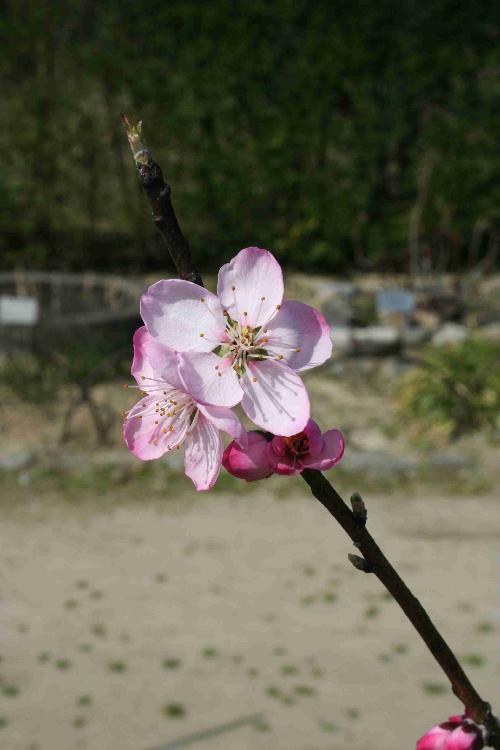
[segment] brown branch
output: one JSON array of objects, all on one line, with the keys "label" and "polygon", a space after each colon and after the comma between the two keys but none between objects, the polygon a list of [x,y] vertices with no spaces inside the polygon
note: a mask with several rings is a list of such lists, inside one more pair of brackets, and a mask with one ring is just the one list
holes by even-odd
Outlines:
[{"label": "brown branch", "polygon": [[140,184],[147,196],[152,210],[153,220],[164,239],[170,255],[174,263],[180,278],[204,286],[201,277],[192,259],[189,245],[180,228],[171,201],[171,188],[165,181],[160,167],[153,159],[149,150],[142,140],[142,122],[132,122],[123,114],[122,120],[134,159]]},{"label": "brown branch", "polygon": [[[430,651],[449,679],[454,693],[470,711],[475,721],[486,726],[491,736],[491,747],[500,748],[500,728],[487,702],[483,701],[473,686],[450,648],[433,623],[425,610],[390,563],[366,528],[364,519],[355,515],[325,477],[319,471],[307,469],[302,472],[302,477],[309,486],[313,494],[324,506],[338,522],[351,539],[366,561],[366,570],[374,573],[397,602],[424,641]],[[359,556],[354,556],[358,564],[353,563],[358,569],[362,569]]]},{"label": "brown branch", "polygon": [[[310,487],[312,493],[341,525],[363,556],[350,555],[349,559],[358,570],[375,574],[397,602],[415,628],[450,681],[453,691],[471,713],[476,722],[485,726],[489,734],[489,746],[500,750],[500,724],[492,714],[490,705],[481,698],[473,686],[453,653],[419,602],[382,552],[366,528],[366,510],[360,496],[355,493],[352,498],[352,511],[320,471],[307,469],[302,472],[302,477]],[[188,244],[180,229],[170,201],[170,188],[164,183],[160,168],[153,160],[148,149],[142,144],[142,124],[131,125],[127,118],[122,117],[135,161],[140,182],[148,197],[153,210],[153,217],[164,237],[180,277],[203,286],[202,279],[191,258]]]}]

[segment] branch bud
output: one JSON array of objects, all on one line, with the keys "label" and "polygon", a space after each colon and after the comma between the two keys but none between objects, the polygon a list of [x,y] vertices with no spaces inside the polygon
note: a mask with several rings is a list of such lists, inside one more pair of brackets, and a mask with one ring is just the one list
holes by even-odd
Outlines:
[{"label": "branch bud", "polygon": [[354,554],[349,553],[348,558],[351,563],[356,569],[365,573],[369,573],[373,572],[373,566],[362,557]]},{"label": "branch bud", "polygon": [[365,526],[367,521],[367,510],[363,500],[361,496],[358,492],[354,492],[351,496],[351,504],[354,516],[359,525]]}]

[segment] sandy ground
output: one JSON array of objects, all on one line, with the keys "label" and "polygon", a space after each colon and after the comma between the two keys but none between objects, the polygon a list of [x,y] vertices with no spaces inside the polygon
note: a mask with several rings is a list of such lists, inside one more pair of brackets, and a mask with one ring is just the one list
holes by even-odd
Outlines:
[{"label": "sandy ground", "polygon": [[[18,518],[9,515],[0,529],[1,621],[0,662],[0,748],[6,750],[172,750],[186,746],[215,750],[408,750],[429,726],[460,709],[441,673],[400,612],[373,577],[355,571],[348,563],[349,541],[321,507],[300,487],[284,500],[268,494],[214,494],[172,498],[162,506],[143,503],[108,511],[39,513],[38,506]],[[500,512],[497,497],[369,498],[370,528],[467,665],[468,672],[484,697],[498,703],[500,610],[499,575]]]}]

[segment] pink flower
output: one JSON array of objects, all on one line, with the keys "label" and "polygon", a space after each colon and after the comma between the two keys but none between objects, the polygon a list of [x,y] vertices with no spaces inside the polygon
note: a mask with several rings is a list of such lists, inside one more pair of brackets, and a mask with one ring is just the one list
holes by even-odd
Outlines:
[{"label": "pink flower", "polygon": [[465,716],[453,716],[449,717],[448,721],[433,727],[417,742],[416,750],[481,750],[484,746],[483,736],[480,728],[471,719]]},{"label": "pink flower", "polygon": [[175,279],[159,281],[148,289],[141,299],[141,314],[149,332],[159,341],[179,352],[217,353],[217,364],[210,363],[196,387],[191,392],[194,397],[205,401],[206,390],[213,387],[213,382],[224,376],[226,390],[258,427],[283,436],[295,435],[305,427],[309,418],[310,406],[306,389],[297,372],[321,365],[331,354],[332,347],[329,328],[323,316],[316,310],[300,302],[283,300],[283,281],[281,267],[270,252],[254,247],[242,250],[219,271],[217,296],[190,282]]},{"label": "pink flower", "polygon": [[223,448],[219,430],[223,430],[236,439],[246,443],[246,433],[238,419],[228,407],[234,405],[234,399],[216,382],[206,390],[206,396],[212,403],[193,397],[190,386],[203,378],[207,364],[219,359],[214,355],[202,355],[194,354],[178,354],[151,337],[146,328],[142,326],[134,335],[134,355],[131,372],[144,395],[128,413],[124,423],[124,438],[130,451],[143,460],[155,459],[183,445],[185,449],[184,461],[186,474],[191,478],[198,490],[211,489],[219,474]]},{"label": "pink flower", "polygon": [[229,473],[239,478],[244,479],[249,482],[269,477],[273,472],[273,467],[269,457],[269,442],[261,432],[255,431],[248,432],[248,440],[246,448],[243,450],[239,444],[234,441],[230,443],[224,452],[222,460],[223,465]]},{"label": "pink flower", "polygon": [[335,429],[327,431],[322,435],[318,425],[311,418],[302,432],[289,437],[273,436],[270,440],[261,432],[248,432],[248,444],[243,447],[233,441],[224,452],[222,463],[228,472],[247,481],[252,481],[267,477],[274,473],[290,475],[300,473],[306,468],[313,468],[326,471],[340,461],[344,452],[344,441],[341,432]]},{"label": "pink flower", "polygon": [[336,429],[329,430],[322,435],[319,427],[315,421],[310,419],[302,432],[290,437],[274,436],[271,441],[270,448],[274,471],[279,474],[293,475],[301,473],[304,468],[311,468],[321,470],[328,470],[341,460],[344,452],[344,441],[342,433]]}]

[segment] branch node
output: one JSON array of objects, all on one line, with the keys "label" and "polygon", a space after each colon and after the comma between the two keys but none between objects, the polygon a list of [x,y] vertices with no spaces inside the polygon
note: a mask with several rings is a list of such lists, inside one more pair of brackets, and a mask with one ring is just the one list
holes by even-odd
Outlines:
[{"label": "branch node", "polygon": [[367,510],[363,500],[361,496],[358,492],[354,492],[351,496],[351,504],[354,517],[358,525],[364,527],[367,521]]},{"label": "branch node", "polygon": [[349,553],[348,558],[351,563],[356,569],[365,573],[372,573],[374,570],[373,566],[364,558],[360,556],[353,554]]}]

